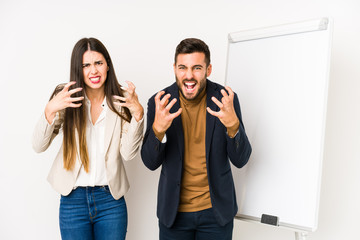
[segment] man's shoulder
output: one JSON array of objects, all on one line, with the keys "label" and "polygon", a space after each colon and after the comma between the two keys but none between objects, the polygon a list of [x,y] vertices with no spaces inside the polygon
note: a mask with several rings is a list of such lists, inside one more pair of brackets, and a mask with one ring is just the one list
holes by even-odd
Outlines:
[{"label": "man's shoulder", "polygon": [[[207,85],[208,91],[221,91],[219,90],[224,89],[227,93],[227,89],[226,91],[225,86],[215,82],[211,81],[208,78],[207,81]],[[232,89],[235,95],[237,95],[235,91],[233,90],[235,89]]]},{"label": "man's shoulder", "polygon": [[163,89],[164,92],[165,90],[165,93],[169,93],[176,92],[178,91],[178,87],[176,82],[174,82],[174,83],[170,85]]},{"label": "man's shoulder", "polygon": [[210,89],[215,89],[213,90],[217,89],[221,89],[225,87],[224,86],[215,82],[211,81],[212,80],[207,79],[207,87]]},{"label": "man's shoulder", "polygon": [[207,93],[220,92],[221,89],[225,89],[226,88],[222,85],[218,83],[212,81],[208,79],[207,80]]}]

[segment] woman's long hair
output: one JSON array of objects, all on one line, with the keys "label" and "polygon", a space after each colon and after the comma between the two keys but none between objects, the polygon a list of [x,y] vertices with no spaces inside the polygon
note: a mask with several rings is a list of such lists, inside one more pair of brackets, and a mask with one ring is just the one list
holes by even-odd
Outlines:
[{"label": "woman's long hair", "polygon": [[[118,112],[113,102],[113,95],[124,96],[123,91],[120,84],[118,83],[110,56],[104,45],[98,40],[94,38],[83,38],[77,42],[73,49],[71,58],[70,81],[75,81],[76,83],[69,88],[72,89],[81,87],[83,90],[72,95],[72,97],[79,97],[85,95],[85,87],[82,64],[83,64],[83,55],[87,50],[95,51],[103,55],[109,68],[104,89],[107,102],[110,109],[123,119],[130,122],[131,118],[132,117],[128,108],[122,108],[121,112]],[[78,154],[80,155],[80,159],[86,172],[89,172],[89,159],[86,138],[86,122],[85,99],[83,99],[81,107],[75,108],[70,107],[65,109],[63,128],[63,154],[64,168],[68,170],[72,170],[75,164]],[[63,89],[64,84],[60,84],[55,90],[50,99]],[[77,132],[79,147],[79,154],[77,148],[75,132]]]}]

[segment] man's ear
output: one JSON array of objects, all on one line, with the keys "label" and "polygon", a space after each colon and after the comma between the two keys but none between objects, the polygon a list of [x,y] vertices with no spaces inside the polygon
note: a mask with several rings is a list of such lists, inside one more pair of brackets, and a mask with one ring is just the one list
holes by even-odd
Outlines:
[{"label": "man's ear", "polygon": [[206,70],[207,74],[207,76],[210,76],[212,71],[212,66],[210,63]]}]

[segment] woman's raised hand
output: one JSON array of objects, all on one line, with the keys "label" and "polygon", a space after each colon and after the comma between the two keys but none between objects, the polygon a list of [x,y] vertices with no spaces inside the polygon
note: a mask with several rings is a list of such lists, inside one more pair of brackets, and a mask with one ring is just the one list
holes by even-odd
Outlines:
[{"label": "woman's raised hand", "polygon": [[143,118],[144,110],[138,99],[138,97],[135,91],[135,86],[132,82],[128,81],[124,81],[128,84],[128,87],[120,87],[125,91],[125,95],[124,97],[113,95],[115,101],[114,104],[119,106],[126,107],[129,109],[131,114],[135,119],[138,122]]},{"label": "woman's raised hand", "polygon": [[80,101],[81,101],[85,98],[83,96],[79,97],[71,97],[71,95],[82,90],[82,88],[77,88],[70,90],[68,89],[77,82],[73,81],[68,83],[67,83],[62,90],[51,99],[47,104],[45,108],[45,116],[49,124],[51,124],[56,115],[57,112],[66,108],[70,107],[75,108],[79,107],[83,104],[81,103],[74,103]]}]

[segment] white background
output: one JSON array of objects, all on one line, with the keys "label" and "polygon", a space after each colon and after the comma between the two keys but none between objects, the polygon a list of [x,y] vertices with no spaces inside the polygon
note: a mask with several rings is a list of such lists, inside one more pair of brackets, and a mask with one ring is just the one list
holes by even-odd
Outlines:
[{"label": "white background", "polygon": [[[69,81],[70,55],[74,45],[81,37],[95,37],[101,40],[109,51],[114,63],[117,75],[122,84],[125,80],[133,81],[145,110],[148,97],[174,81],[172,66],[175,47],[185,37],[199,37],[209,45],[212,55],[213,72],[209,79],[223,84],[225,76],[228,33],[248,29],[328,16],[334,18],[334,30],[330,77],[326,135],[318,231],[309,234],[308,240],[358,239],[360,191],[360,146],[360,110],[358,105],[360,98],[359,88],[360,70],[360,3],[356,0],[261,0],[215,1],[207,0],[159,1],[97,1],[91,0],[65,1],[0,1],[0,62],[1,86],[0,101],[2,109],[0,119],[0,181],[2,185],[0,193],[0,239],[60,239],[58,223],[59,196],[47,183],[46,178],[60,141],[56,141],[46,153],[36,155],[31,147],[32,130],[56,84]],[[128,240],[159,239],[156,214],[156,196],[159,171],[146,170],[139,157],[126,165],[131,185],[130,191],[126,196],[129,214]],[[284,229],[277,229],[263,225],[242,222],[235,220],[234,239],[259,240],[283,240],[294,239],[294,232]]]}]

